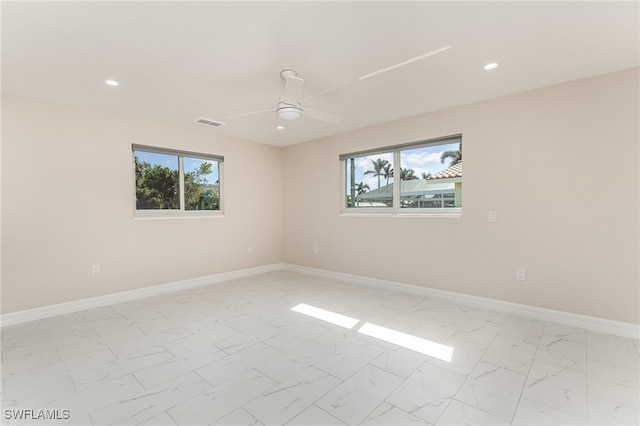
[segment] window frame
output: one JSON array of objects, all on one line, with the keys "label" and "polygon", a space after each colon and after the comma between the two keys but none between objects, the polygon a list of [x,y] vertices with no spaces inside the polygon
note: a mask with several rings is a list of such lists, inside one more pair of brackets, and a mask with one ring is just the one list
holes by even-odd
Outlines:
[{"label": "window frame", "polygon": [[[195,218],[212,218],[224,216],[223,176],[224,166],[224,156],[190,151],[136,144],[132,144],[132,166],[133,208],[134,219],[172,219]],[[137,191],[135,154],[137,150],[150,153],[178,156],[178,181],[180,196],[179,200],[180,204],[180,209],[137,209]],[[219,201],[219,210],[186,210],[184,171],[184,157],[196,159],[211,161],[218,163]]]},{"label": "window frame", "polygon": [[400,204],[401,200],[401,180],[399,175],[393,179],[393,203],[391,207],[347,207],[347,178],[348,159],[391,153],[393,159],[394,169],[400,170],[402,166],[401,161],[401,153],[408,150],[440,145],[459,143],[462,151],[462,133],[447,136],[418,141],[387,146],[365,150],[340,154],[339,159],[341,174],[340,207],[340,215],[348,217],[434,217],[459,218],[462,214],[462,207],[448,207],[428,208],[422,207],[402,208]]}]

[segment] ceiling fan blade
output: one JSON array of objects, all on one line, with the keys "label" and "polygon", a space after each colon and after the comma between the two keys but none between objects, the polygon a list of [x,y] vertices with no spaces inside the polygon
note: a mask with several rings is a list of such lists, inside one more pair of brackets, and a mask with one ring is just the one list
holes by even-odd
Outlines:
[{"label": "ceiling fan blade", "polygon": [[361,81],[382,73],[395,69],[426,58],[437,54],[446,51],[452,47],[448,45],[432,51],[415,57],[402,62],[396,64],[373,72],[362,76],[357,79]]},{"label": "ceiling fan blade", "polygon": [[228,116],[225,118],[230,119],[231,119],[243,117],[253,115],[259,114],[276,111],[277,110],[273,108],[271,109],[256,111]]},{"label": "ceiling fan blade", "polygon": [[315,93],[300,100],[304,102],[308,100],[324,94],[332,91],[347,85],[351,83],[351,81],[346,81],[331,87],[322,91]]},{"label": "ceiling fan blade", "polygon": [[285,104],[296,106],[300,101],[302,94],[304,86],[304,79],[291,75],[285,76],[285,85],[284,92],[282,98],[282,102],[287,103]]},{"label": "ceiling fan blade", "polygon": [[313,109],[303,108],[302,111],[302,115],[305,117],[315,119],[321,121],[332,123],[339,123],[343,121],[343,117],[338,116],[333,114],[318,110]]}]

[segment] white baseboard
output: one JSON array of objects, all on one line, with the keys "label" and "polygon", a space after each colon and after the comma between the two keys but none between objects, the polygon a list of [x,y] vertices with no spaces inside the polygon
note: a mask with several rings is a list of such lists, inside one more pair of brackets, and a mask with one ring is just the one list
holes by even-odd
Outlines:
[{"label": "white baseboard", "polygon": [[640,325],[610,320],[538,307],[486,298],[402,283],[354,275],[283,263],[282,268],[289,271],[362,285],[387,290],[397,291],[424,297],[428,297],[455,303],[539,320],[572,327],[581,328],[588,330],[627,338],[640,339]]},{"label": "white baseboard", "polygon": [[114,304],[198,287],[256,275],[284,269],[281,263],[233,271],[207,276],[170,283],[157,285],[89,298],[5,314],[0,315],[0,326],[5,327],[46,318]]},{"label": "white baseboard", "polygon": [[443,300],[459,304],[516,315],[549,322],[627,338],[640,339],[640,325],[610,320],[492,299],[384,280],[289,264],[274,264],[228,272],[170,283],[158,285],[32,309],[0,315],[0,326],[4,327],[41,319],[143,298],[257,275],[280,270],[284,270],[387,290],[395,291]]}]

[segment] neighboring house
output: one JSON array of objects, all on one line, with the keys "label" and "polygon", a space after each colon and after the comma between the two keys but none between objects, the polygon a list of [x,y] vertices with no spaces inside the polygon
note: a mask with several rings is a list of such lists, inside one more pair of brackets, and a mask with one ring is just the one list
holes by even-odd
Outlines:
[{"label": "neighboring house", "polygon": [[216,184],[206,184],[202,185],[203,190],[206,191],[210,190],[215,194],[219,196],[220,189],[218,183],[214,183]]},{"label": "neighboring house", "polygon": [[[403,180],[400,184],[401,196],[401,208],[442,208],[461,207],[462,169],[462,161],[426,179]],[[393,183],[361,194],[357,198],[357,207],[378,207],[391,206],[393,202]]]},{"label": "neighboring house", "polygon": [[461,207],[462,203],[462,161],[459,162],[443,170],[428,178],[427,181],[431,182],[436,181],[439,183],[448,183],[454,185],[454,200],[453,205],[446,205],[443,207]]}]

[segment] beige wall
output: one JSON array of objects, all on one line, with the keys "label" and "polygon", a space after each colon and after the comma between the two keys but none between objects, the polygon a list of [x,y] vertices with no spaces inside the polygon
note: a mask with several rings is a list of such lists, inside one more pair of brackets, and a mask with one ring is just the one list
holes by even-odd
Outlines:
[{"label": "beige wall", "polygon": [[[77,109],[10,95],[2,95],[2,314],[11,312],[250,267],[283,262],[378,278],[639,324],[639,164],[639,70],[633,69],[408,119],[282,149],[153,122]],[[340,153],[457,133],[463,133],[465,163],[462,219],[340,217]],[[131,142],[225,155],[226,216],[220,219],[135,221],[132,214]],[[528,269],[525,283],[514,279],[516,266]],[[100,263],[102,275],[91,277],[90,264]],[[497,210],[498,223],[487,223],[488,210]]]},{"label": "beige wall", "polygon": [[[639,324],[639,217],[639,73],[637,68],[438,112],[286,148],[283,155],[284,177],[284,262],[428,287]],[[456,134],[463,133],[464,169],[463,214],[461,219],[340,217],[340,178],[339,154],[373,147]],[[528,270],[525,283],[514,279],[517,266]],[[489,209],[497,212],[498,221],[490,224],[487,219]],[[313,246],[319,246],[319,254],[313,255]]]},{"label": "beige wall", "polygon": [[[10,95],[2,96],[2,314],[69,301],[273,263],[281,262],[281,191],[282,181],[281,150],[271,146],[214,135],[210,133],[114,115],[108,115]],[[225,201],[226,217],[217,219],[162,220],[133,220],[131,143],[142,144],[224,155]],[[101,264],[102,274],[95,277],[91,275],[91,264]],[[248,255],[248,246],[254,247],[254,254]]]}]

